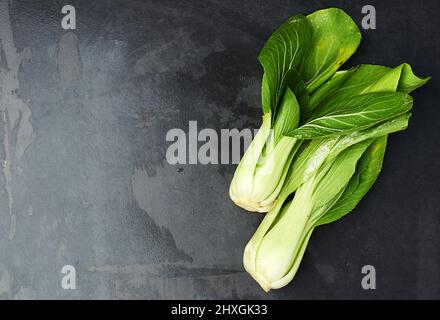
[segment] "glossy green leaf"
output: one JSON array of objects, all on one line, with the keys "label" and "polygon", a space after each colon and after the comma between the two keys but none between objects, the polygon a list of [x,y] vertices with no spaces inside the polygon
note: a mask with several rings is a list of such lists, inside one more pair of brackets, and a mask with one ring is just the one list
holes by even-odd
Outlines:
[{"label": "glossy green leaf", "polygon": [[307,119],[314,110],[317,105],[326,98],[335,93],[335,91],[339,89],[356,71],[358,67],[348,70],[339,71],[334,74],[330,80],[329,80],[315,91],[309,100],[309,103],[306,108],[302,108],[303,113],[302,118]]},{"label": "glossy green leaf", "polygon": [[340,137],[333,137],[329,138],[317,139],[303,142],[295,157],[287,176],[283,192],[288,195],[292,193],[317,172],[317,171],[324,162],[332,149],[338,141]]},{"label": "glossy green leaf", "polygon": [[409,93],[418,88],[426,84],[431,78],[432,77],[421,78],[417,77],[413,72],[411,66],[405,63],[401,65],[402,67],[402,71],[400,80],[398,86],[398,91],[403,92]]},{"label": "glossy green leaf", "polygon": [[285,93],[278,109],[275,122],[273,128],[274,132],[274,141],[276,145],[283,135],[288,132],[295,129],[299,125],[300,110],[298,102],[295,95],[290,88],[286,88]]},{"label": "glossy green leaf", "polygon": [[342,195],[328,213],[327,213],[318,221],[317,225],[328,224],[341,218],[353,210],[360,201],[370,189],[376,180],[381,170],[387,142],[387,136],[383,136],[374,140],[374,141],[364,153],[358,163],[355,173],[350,180]]},{"label": "glossy green leaf", "polygon": [[365,94],[335,101],[328,108],[334,111],[318,117],[312,120],[288,134],[289,135],[299,139],[313,139],[333,136],[345,134],[361,129],[370,127],[378,123],[405,113],[412,108],[413,100],[408,94],[397,92],[379,92]]},{"label": "glossy green leaf", "polygon": [[311,29],[309,21],[302,15],[295,15],[282,24],[269,38],[265,44],[258,57],[261,64],[263,66],[264,72],[262,83],[262,107],[265,114],[271,112],[274,114],[285,88],[285,78],[288,71],[292,69],[298,69],[300,63],[304,54],[309,46],[311,37]]},{"label": "glossy green leaf", "polygon": [[293,192],[311,177],[316,174],[321,166],[332,162],[340,153],[353,145],[369,139],[376,139],[382,136],[386,135],[406,129],[411,115],[410,112],[366,129],[357,131],[344,136],[310,140],[303,143],[296,155],[288,174],[283,191],[289,194]]},{"label": "glossy green leaf", "polygon": [[[311,97],[311,101],[310,105],[314,112],[309,114],[308,119],[313,119],[330,112],[334,111],[332,107],[336,101],[345,99],[366,93],[375,92],[369,89],[379,82],[382,77],[392,70],[391,68],[374,65],[361,65],[356,68],[350,70],[346,73],[341,75],[336,74],[325,84],[316,91]],[[396,86],[400,78],[394,80]],[[380,91],[388,91],[386,90],[377,90]]]},{"label": "glossy green leaf", "polygon": [[361,34],[355,22],[343,10],[336,8],[330,8],[317,11],[307,16],[307,18],[310,22],[312,30],[312,36],[310,50],[308,50],[301,67],[300,73],[305,82],[309,92],[313,92],[333,75],[338,69],[357,49],[361,40]]},{"label": "glossy green leaf", "polygon": [[357,163],[365,151],[371,144],[373,140],[369,139],[353,145],[339,154],[334,161],[323,167],[316,176],[317,181],[315,189],[313,192],[313,208],[312,219],[318,220],[323,215],[331,208],[340,197],[356,170]]},{"label": "glossy green leaf", "polygon": [[285,77],[285,81],[286,87],[290,88],[295,95],[301,110],[301,114],[305,112],[308,108],[309,104],[309,95],[304,82],[298,72],[291,68],[287,73]]},{"label": "glossy green leaf", "polygon": [[428,78],[422,79],[414,75],[409,64],[402,64],[394,68],[365,64],[353,69],[343,72],[338,72],[327,82],[318,89],[310,98],[309,108],[310,110],[306,119],[313,119],[332,111],[331,106],[334,106],[334,102],[358,95],[367,93],[380,92],[393,92],[397,91],[407,93],[424,84],[430,79]]}]

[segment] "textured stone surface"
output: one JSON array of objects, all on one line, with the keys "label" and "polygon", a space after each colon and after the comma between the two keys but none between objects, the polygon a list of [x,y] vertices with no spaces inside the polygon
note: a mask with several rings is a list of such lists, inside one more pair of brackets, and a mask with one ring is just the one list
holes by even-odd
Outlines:
[{"label": "textured stone surface", "polygon": [[[435,76],[429,85],[415,93],[414,115],[408,131],[391,136],[383,171],[377,183],[357,209],[343,220],[316,230],[295,281],[286,288],[265,294],[243,270],[241,260],[244,246],[261,219],[260,215],[247,214],[233,205],[228,197],[228,187],[235,165],[194,165],[172,166],[165,161],[166,133],[171,128],[188,129],[188,120],[197,120],[199,128],[255,128],[260,122],[259,92],[261,73],[256,56],[268,35],[291,14],[332,6],[344,7],[360,25],[362,3],[355,1],[211,1],[167,0],[71,1],[77,11],[77,30],[65,31],[60,27],[62,1],[8,1],[0,0],[0,35],[1,43],[0,102],[2,114],[0,133],[2,168],[0,182],[0,298],[122,298],[254,298],[261,299],[326,298],[440,298],[440,233],[439,144],[440,112],[438,106],[440,63],[438,1],[369,1],[377,10],[377,30],[363,31],[364,42],[348,65],[364,62],[394,66],[405,61],[411,63],[418,74]],[[377,291],[364,291],[361,287],[361,267],[367,264],[375,265],[377,272]],[[61,267],[67,264],[75,265],[77,272],[77,290],[66,291],[61,288]]]}]

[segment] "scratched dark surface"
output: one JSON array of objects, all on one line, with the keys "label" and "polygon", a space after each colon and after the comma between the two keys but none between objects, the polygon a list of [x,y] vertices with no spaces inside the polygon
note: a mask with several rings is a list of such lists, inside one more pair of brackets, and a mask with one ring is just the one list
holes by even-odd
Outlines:
[{"label": "scratched dark surface", "polygon": [[[54,298],[59,299],[201,299],[224,298],[256,299],[353,298],[359,299],[402,298],[440,298],[440,141],[440,109],[438,103],[440,64],[439,21],[440,3],[436,1],[276,1],[190,0],[59,1],[9,1],[0,0],[0,102],[2,118],[0,122],[0,158],[2,162],[0,184],[0,299]],[[377,183],[355,211],[342,220],[315,230],[297,277],[288,287],[266,294],[243,270],[241,261],[243,248],[261,220],[261,215],[248,214],[234,206],[228,197],[228,188],[235,165],[170,165],[165,161],[166,133],[171,128],[188,129],[188,120],[197,120],[199,128],[256,128],[260,122],[260,69],[256,56],[268,35],[288,16],[331,6],[343,7],[360,26],[362,7],[365,3],[375,5],[377,12],[377,30],[363,30],[363,43],[348,65],[364,62],[393,66],[408,61],[417,73],[434,77],[428,85],[415,93],[414,113],[409,129],[390,138],[383,171]],[[368,264],[375,265],[377,273],[377,290],[364,291],[361,286],[361,267]],[[63,4],[75,5],[77,17],[77,30],[65,31],[60,27]],[[64,290],[61,286],[61,268],[65,265],[74,265],[77,273],[77,290]]]}]

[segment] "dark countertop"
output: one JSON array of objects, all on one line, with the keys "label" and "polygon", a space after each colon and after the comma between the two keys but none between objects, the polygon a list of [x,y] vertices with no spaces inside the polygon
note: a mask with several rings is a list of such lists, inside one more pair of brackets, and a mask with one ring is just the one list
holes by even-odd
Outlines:
[{"label": "dark countertop", "polygon": [[[2,46],[0,69],[0,107],[9,117],[0,124],[0,159],[10,159],[4,164],[0,182],[0,298],[94,298],[145,299],[178,298],[193,299],[230,298],[251,299],[354,298],[358,299],[403,298],[440,298],[440,139],[439,76],[440,72],[439,1],[316,1],[148,0],[68,1],[76,8],[77,28],[68,32],[60,27],[62,1],[9,1],[0,0],[0,37]],[[260,125],[260,81],[262,73],[257,58],[259,50],[272,31],[289,16],[331,6],[343,7],[360,26],[362,5],[374,4],[377,11],[377,30],[362,30],[364,42],[348,64],[371,63],[393,66],[409,62],[417,74],[434,76],[429,84],[416,92],[414,112],[408,130],[390,137],[383,170],[376,184],[354,212],[338,222],[318,228],[312,238],[297,276],[288,287],[267,294],[244,272],[241,261],[243,248],[261,220],[262,215],[245,213],[229,200],[227,189],[236,165],[170,165],[165,160],[167,131],[173,128],[188,130],[188,122],[196,119],[199,129],[254,128]],[[377,270],[377,289],[365,291],[361,286],[361,267],[372,264]],[[76,267],[77,290],[63,290],[61,269],[65,264]]]}]

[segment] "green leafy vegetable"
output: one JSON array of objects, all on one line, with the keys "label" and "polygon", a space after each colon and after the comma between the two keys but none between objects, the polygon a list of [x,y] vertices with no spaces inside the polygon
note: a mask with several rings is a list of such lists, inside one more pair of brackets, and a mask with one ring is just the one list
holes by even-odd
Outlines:
[{"label": "green leafy vegetable", "polygon": [[[309,104],[309,94],[317,85],[326,81],[336,72],[337,68],[353,54],[360,41],[360,32],[349,16],[339,9],[322,10],[306,17],[302,15],[295,15],[282,24],[269,38],[258,56],[264,71],[262,82],[262,95],[263,123],[259,134],[250,145],[236,171],[230,186],[230,197],[236,204],[249,211],[266,212],[273,207],[283,184],[294,155],[301,143],[298,138],[290,134],[303,122],[305,111]],[[341,21],[345,24],[338,25]]]},{"label": "green leafy vegetable", "polygon": [[350,70],[337,72],[329,81],[324,84],[311,96],[307,114],[302,116],[306,116],[307,120],[314,119],[332,111],[332,106],[338,105],[338,101],[342,101],[348,98],[368,93],[381,92],[397,92],[407,93],[425,84],[430,78],[422,79],[414,75],[411,68],[408,64],[402,64],[394,68],[390,68],[382,66],[364,64]]},{"label": "green leafy vegetable", "polygon": [[338,220],[353,210],[373,185],[381,170],[389,134],[407,129],[413,104],[413,100],[409,93],[425,84],[430,79],[417,77],[406,62],[394,68],[365,64],[346,70],[337,70],[356,50],[361,40],[361,34],[352,19],[340,9],[330,8],[312,13],[306,17],[297,15],[287,20],[268,40],[259,56],[264,72],[262,88],[263,124],[238,166],[230,186],[230,196],[235,203],[249,211],[268,212],[245,249],[243,259],[244,267],[265,290],[283,287],[291,281],[296,274],[310,238],[316,227]]},{"label": "green leafy vegetable", "polygon": [[290,69],[297,69],[310,42],[311,34],[311,28],[307,19],[302,15],[295,15],[289,19],[284,23],[273,33],[264,46],[259,55],[259,60],[264,70],[264,74],[262,82],[262,104],[264,113],[275,112],[286,85],[286,75]]},{"label": "green leafy vegetable", "polygon": [[355,173],[351,178],[343,193],[334,206],[318,221],[317,225],[328,224],[341,218],[354,209],[359,202],[372,186],[376,180],[381,170],[387,142],[387,135],[375,139],[359,160]]},{"label": "green leafy vegetable", "polygon": [[414,74],[410,65],[405,63],[401,65],[401,75],[397,90],[401,92],[404,92],[409,93],[418,88],[424,85],[431,79],[430,77],[424,78],[420,78],[415,75]]},{"label": "green leafy vegetable", "polygon": [[[326,209],[337,201],[356,169],[356,163],[366,149],[372,143],[371,139],[350,147],[336,158],[334,162],[321,168],[318,173],[311,178],[296,191],[294,198],[283,206],[277,206],[266,215],[262,223],[246,247],[244,254],[244,267],[266,291],[284,286],[293,278],[299,265],[297,259],[301,259],[305,249],[304,245],[320,218],[326,213]],[[280,212],[280,217],[276,218]]]},{"label": "green leafy vegetable", "polygon": [[289,133],[292,136],[299,139],[313,139],[338,135],[345,134],[358,129],[365,128],[407,112],[411,109],[413,102],[410,95],[398,92],[377,92],[364,94],[340,100],[332,101],[328,107],[332,111],[316,118]]},{"label": "green leafy vegetable", "polygon": [[359,45],[361,40],[361,35],[357,26],[351,18],[343,10],[336,8],[330,8],[317,11],[307,16],[312,28],[312,35],[311,46],[307,54],[307,59],[304,59],[300,72],[309,92],[314,91],[334,74],[341,65],[355,52]]}]

